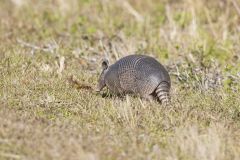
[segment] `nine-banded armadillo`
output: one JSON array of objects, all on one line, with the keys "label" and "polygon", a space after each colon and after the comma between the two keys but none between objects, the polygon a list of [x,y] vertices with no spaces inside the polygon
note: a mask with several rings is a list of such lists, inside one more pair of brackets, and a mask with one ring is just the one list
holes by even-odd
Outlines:
[{"label": "nine-banded armadillo", "polygon": [[151,57],[144,55],[130,55],[125,57],[124,57],[119,60],[115,63],[109,66],[108,60],[103,60],[102,65],[102,72],[98,81],[98,87],[97,91],[101,91],[105,86],[112,92],[115,94],[126,94],[130,93],[137,94],[144,98],[150,98],[153,96],[157,97],[161,103],[169,103],[169,92],[171,84],[170,77],[167,71],[158,61]]}]

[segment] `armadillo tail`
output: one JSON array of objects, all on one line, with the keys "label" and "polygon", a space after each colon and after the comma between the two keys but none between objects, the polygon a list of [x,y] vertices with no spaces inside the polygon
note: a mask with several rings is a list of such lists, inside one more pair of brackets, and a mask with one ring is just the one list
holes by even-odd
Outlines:
[{"label": "armadillo tail", "polygon": [[170,86],[168,82],[161,82],[156,89],[155,92],[158,98],[162,104],[168,104],[170,102],[170,98],[169,94]]}]

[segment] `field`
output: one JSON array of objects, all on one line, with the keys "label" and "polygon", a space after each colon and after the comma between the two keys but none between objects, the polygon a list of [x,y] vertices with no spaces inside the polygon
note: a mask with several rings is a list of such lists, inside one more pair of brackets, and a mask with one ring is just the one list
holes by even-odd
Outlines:
[{"label": "field", "polygon": [[[239,160],[240,156],[240,0],[107,0],[0,0],[0,159],[43,160],[69,160],[73,159],[88,160],[119,160],[123,159],[140,160]],[[104,96],[106,89],[100,94],[95,92],[98,77],[101,71],[101,60],[106,57],[113,63],[119,58],[133,53],[153,56],[166,67],[170,74],[172,82],[171,95],[171,102],[169,106],[164,106],[156,101],[147,101],[135,96],[129,95],[124,97]]]}]

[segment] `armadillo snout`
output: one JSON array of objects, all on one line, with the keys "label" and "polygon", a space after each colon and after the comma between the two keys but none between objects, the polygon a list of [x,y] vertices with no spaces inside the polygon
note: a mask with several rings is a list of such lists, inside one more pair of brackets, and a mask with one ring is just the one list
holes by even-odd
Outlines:
[{"label": "armadillo snout", "polygon": [[160,83],[160,84],[155,91],[156,94],[158,99],[159,99],[162,104],[168,104],[170,102],[170,98],[169,93],[170,87],[169,83],[165,82],[164,82]]}]

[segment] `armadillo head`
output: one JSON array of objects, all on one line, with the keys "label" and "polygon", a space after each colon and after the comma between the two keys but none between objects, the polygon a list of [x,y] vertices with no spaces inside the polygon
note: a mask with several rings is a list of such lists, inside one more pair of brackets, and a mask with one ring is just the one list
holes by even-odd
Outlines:
[{"label": "armadillo head", "polygon": [[102,62],[102,71],[98,80],[97,91],[98,92],[100,92],[106,85],[105,80],[105,76],[108,70],[109,65],[109,61],[106,59],[105,58]]}]

